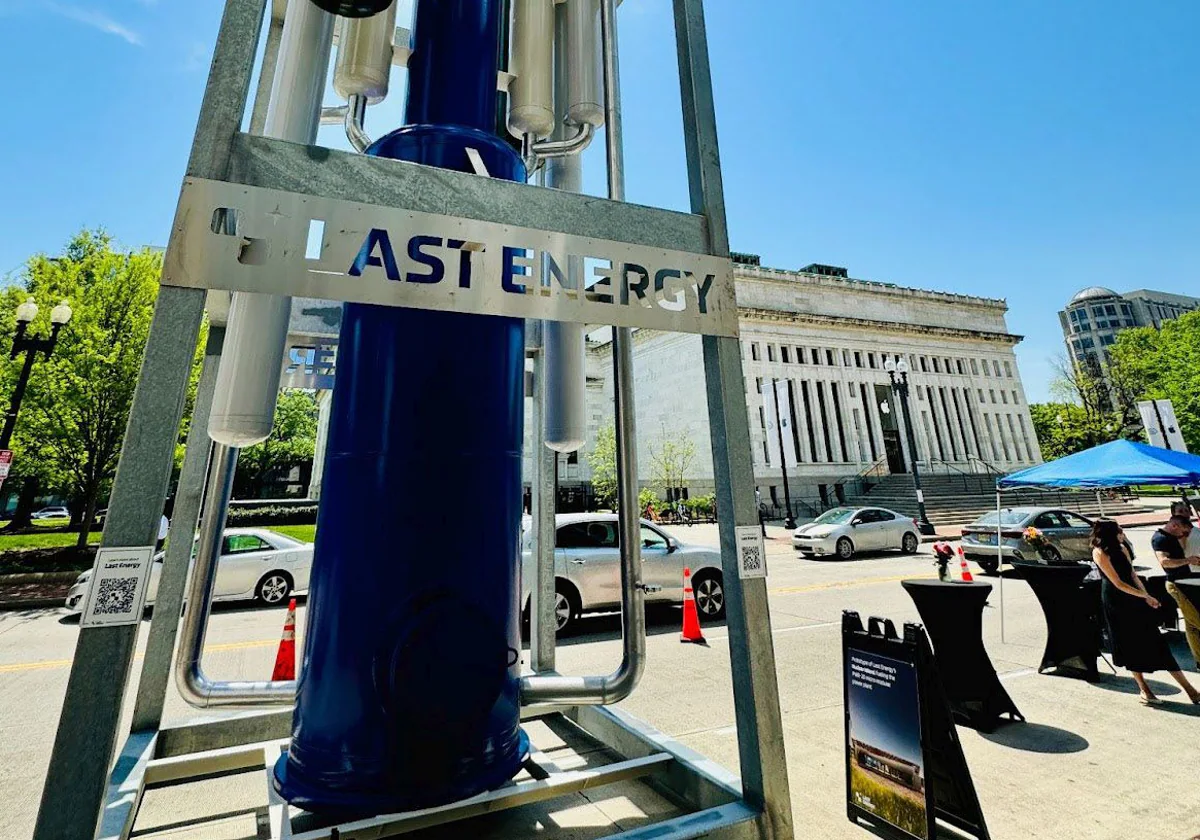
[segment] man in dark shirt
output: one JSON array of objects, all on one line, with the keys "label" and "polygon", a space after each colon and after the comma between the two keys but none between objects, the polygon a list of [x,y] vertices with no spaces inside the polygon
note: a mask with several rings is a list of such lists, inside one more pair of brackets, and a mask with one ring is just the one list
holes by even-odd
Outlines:
[{"label": "man in dark shirt", "polygon": [[[1192,567],[1186,554],[1185,547],[1193,525],[1187,517],[1175,515],[1171,517],[1165,525],[1156,531],[1151,540],[1151,545],[1169,580],[1173,581],[1192,576],[1198,574]],[[1200,558],[1189,558],[1195,562],[1200,563]]]},{"label": "man in dark shirt", "polygon": [[1163,528],[1156,531],[1151,540],[1152,547],[1168,578],[1166,588],[1178,605],[1185,622],[1185,635],[1194,658],[1200,665],[1200,611],[1190,597],[1174,584],[1177,580],[1200,576],[1192,564],[1200,564],[1200,557],[1188,556],[1186,548],[1193,525],[1186,516],[1173,515]]}]

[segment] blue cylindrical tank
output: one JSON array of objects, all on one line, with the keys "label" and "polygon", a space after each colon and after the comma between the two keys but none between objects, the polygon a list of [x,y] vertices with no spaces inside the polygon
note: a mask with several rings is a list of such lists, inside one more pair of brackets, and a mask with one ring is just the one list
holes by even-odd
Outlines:
[{"label": "blue cylindrical tank", "polygon": [[[380,813],[443,804],[498,786],[516,774],[529,749],[519,725],[519,544],[524,394],[524,324],[518,319],[346,304],[343,314],[292,746],[275,768],[275,786],[286,800],[307,810],[346,813]],[[367,153],[470,172],[466,148],[478,150],[492,177],[524,181],[521,158],[495,134],[498,25],[502,4],[496,0],[419,0],[415,25],[406,126],[378,140]],[[397,258],[404,259],[404,243],[393,240]]]}]

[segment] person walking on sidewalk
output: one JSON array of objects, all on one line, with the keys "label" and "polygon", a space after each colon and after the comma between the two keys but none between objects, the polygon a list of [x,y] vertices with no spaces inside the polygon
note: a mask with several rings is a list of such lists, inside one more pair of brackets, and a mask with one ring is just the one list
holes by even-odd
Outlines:
[{"label": "person walking on sidewalk", "polygon": [[1144,677],[1145,673],[1166,670],[1186,693],[1193,704],[1200,704],[1200,694],[1181,671],[1158,627],[1154,614],[1160,603],[1149,594],[1134,568],[1124,544],[1124,535],[1118,524],[1111,520],[1099,520],[1093,523],[1091,540],[1094,561],[1102,573],[1102,604],[1111,639],[1114,663],[1129,669],[1140,691],[1142,705],[1160,705],[1162,701],[1154,694]]}]

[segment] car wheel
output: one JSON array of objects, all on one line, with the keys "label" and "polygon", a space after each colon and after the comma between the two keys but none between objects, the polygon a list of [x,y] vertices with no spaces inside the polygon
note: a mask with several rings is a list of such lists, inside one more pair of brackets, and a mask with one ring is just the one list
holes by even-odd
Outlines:
[{"label": "car wheel", "polygon": [[994,576],[998,574],[999,568],[999,560],[993,556],[978,558],[974,561],[980,566],[984,573],[990,576]]},{"label": "car wheel", "polygon": [[911,532],[906,532],[903,537],[901,549],[904,554],[915,554],[919,545],[919,541],[916,535]]},{"label": "car wheel", "polygon": [[1054,546],[1047,546],[1039,551],[1040,558],[1047,564],[1059,564],[1063,562],[1061,554]]},{"label": "car wheel", "polygon": [[693,591],[699,615],[706,619],[717,620],[724,618],[726,609],[722,576],[716,572],[700,572],[693,579]]},{"label": "car wheel", "polygon": [[286,602],[292,590],[292,580],[285,572],[271,572],[263,577],[256,586],[255,594],[256,600],[267,606],[276,606]]},{"label": "car wheel", "polygon": [[836,547],[836,552],[839,559],[848,560],[852,558],[854,553],[854,549],[853,544],[850,539],[846,537],[842,537],[837,540]]},{"label": "car wheel", "polygon": [[556,585],[555,594],[556,635],[563,636],[573,631],[580,614],[581,610],[577,595],[561,583]]}]

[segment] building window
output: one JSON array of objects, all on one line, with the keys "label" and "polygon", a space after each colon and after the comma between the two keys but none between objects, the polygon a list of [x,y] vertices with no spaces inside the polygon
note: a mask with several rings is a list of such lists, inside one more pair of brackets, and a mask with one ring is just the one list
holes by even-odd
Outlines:
[{"label": "building window", "polygon": [[756,377],[755,382],[756,383],[755,387],[756,393],[763,393],[763,377]]},{"label": "building window", "polygon": [[846,367],[851,367],[851,355],[850,351],[844,349],[842,352],[842,365]]},{"label": "building window", "polygon": [[814,365],[821,365],[821,359],[820,352],[818,348],[812,348],[811,353],[811,363]]},{"label": "building window", "polygon": [[775,346],[771,344],[767,344],[767,356],[769,362],[776,362]]},{"label": "building window", "polygon": [[569,465],[574,465],[578,464],[579,460],[579,451],[577,450],[567,454],[566,463]]},{"label": "building window", "polygon": [[928,360],[926,356],[920,356],[920,368],[922,372],[928,372]]},{"label": "building window", "polygon": [[957,373],[960,375],[965,375],[965,372],[962,360],[960,359],[955,359]]},{"label": "building window", "polygon": [[993,360],[994,373],[996,377],[1001,377],[1001,371],[1000,364],[998,360]]},{"label": "building window", "polygon": [[1009,378],[1013,377],[1012,368],[1010,362],[1006,361],[1004,363],[1005,376]]},{"label": "building window", "polygon": [[877,369],[877,364],[876,355],[873,351],[868,354],[868,365],[870,369]]},{"label": "building window", "polygon": [[1008,395],[1006,391],[1001,391],[1001,398],[1003,404],[1008,404]]},{"label": "building window", "polygon": [[1101,336],[1100,341],[1102,346],[1110,346],[1115,344],[1115,336],[1111,334],[1108,334]]},{"label": "building window", "polygon": [[835,355],[833,349],[826,349],[826,358],[828,366],[836,366],[837,363],[835,359]]},{"label": "building window", "polygon": [[867,388],[866,384],[860,383],[859,388],[865,416],[865,422],[870,450],[871,461],[873,462],[878,459],[878,451],[874,434],[874,427],[871,401],[869,400]]},{"label": "building window", "polygon": [[760,361],[760,354],[759,345],[756,343],[751,343],[751,359],[754,361]]},{"label": "building window", "polygon": [[994,404],[997,402],[995,390],[989,388],[990,403]]},{"label": "building window", "polygon": [[934,373],[941,373],[941,368],[940,359],[936,357],[932,357]]},{"label": "building window", "polygon": [[916,389],[917,396],[919,401],[925,401],[925,389],[919,385]]},{"label": "building window", "polygon": [[766,466],[770,466],[771,465],[769,453],[769,449],[767,441],[764,439],[762,443],[763,451],[763,461]]},{"label": "building window", "polygon": [[816,438],[814,429],[812,408],[809,390],[809,383],[806,381],[801,381],[801,393],[806,423],[808,443],[812,454],[812,461],[816,462],[820,460],[819,451],[817,447]]},{"label": "building window", "polygon": [[972,358],[970,361],[971,374],[975,375],[979,373],[976,359]]},{"label": "building window", "polygon": [[978,389],[978,399],[980,403],[986,402],[985,401],[984,393],[982,389]]},{"label": "building window", "polygon": [[854,368],[862,368],[862,353],[859,351],[855,351],[853,355],[854,359]]},{"label": "building window", "polygon": [[1014,390],[1012,393],[1012,401],[1014,405],[1018,405],[1019,401],[1018,392]]},{"label": "building window", "polygon": [[761,404],[758,408],[758,414],[760,422],[760,427],[765,430],[766,427],[765,422],[765,415],[764,408]]},{"label": "building window", "polygon": [[783,363],[788,364],[790,363],[790,359],[789,348],[785,345],[780,345],[780,349],[781,359]]}]

